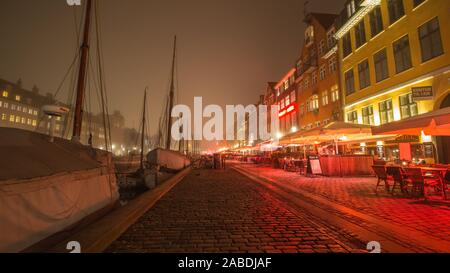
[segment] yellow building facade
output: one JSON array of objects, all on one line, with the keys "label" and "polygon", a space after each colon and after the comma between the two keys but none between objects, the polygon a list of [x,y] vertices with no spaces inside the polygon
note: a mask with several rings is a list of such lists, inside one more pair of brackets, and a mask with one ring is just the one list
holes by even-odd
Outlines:
[{"label": "yellow building facade", "polygon": [[445,107],[449,100],[450,86],[450,31],[446,28],[450,27],[450,0],[352,0],[347,2],[344,9],[336,23],[338,29],[335,36],[339,42],[339,56],[341,72],[341,88],[344,100],[344,121],[377,126]]}]

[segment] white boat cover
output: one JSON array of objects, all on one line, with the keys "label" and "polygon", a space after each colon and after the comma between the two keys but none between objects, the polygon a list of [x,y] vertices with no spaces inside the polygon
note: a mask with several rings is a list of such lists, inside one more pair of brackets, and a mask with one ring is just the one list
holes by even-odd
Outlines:
[{"label": "white boat cover", "polygon": [[178,152],[172,151],[167,150],[158,148],[148,153],[147,160],[150,165],[158,165],[167,169],[179,171],[187,167],[191,164],[189,159],[184,155]]},{"label": "white boat cover", "polygon": [[0,252],[19,252],[46,238],[71,226],[88,216],[118,200],[118,192],[111,155],[105,152],[99,151],[61,139],[55,139],[55,143],[50,143],[47,136],[31,132],[8,128],[0,128],[0,193]]}]

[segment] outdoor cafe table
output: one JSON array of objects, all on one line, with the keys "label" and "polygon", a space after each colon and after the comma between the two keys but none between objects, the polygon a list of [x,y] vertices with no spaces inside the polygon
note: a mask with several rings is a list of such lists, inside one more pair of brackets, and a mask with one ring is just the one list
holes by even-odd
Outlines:
[{"label": "outdoor cafe table", "polygon": [[447,199],[445,191],[445,174],[448,170],[449,172],[449,168],[439,167],[418,167],[421,169],[424,176],[425,177],[427,177],[426,173],[430,173],[430,172],[434,173],[438,173],[439,175],[441,186],[441,193],[445,201]]}]

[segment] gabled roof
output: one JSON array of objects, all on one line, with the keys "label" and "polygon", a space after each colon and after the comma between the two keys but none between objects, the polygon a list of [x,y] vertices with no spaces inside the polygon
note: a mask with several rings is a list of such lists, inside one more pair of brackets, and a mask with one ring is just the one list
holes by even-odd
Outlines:
[{"label": "gabled roof", "polygon": [[321,13],[311,13],[307,15],[306,20],[307,21],[308,21],[313,17],[327,30],[333,25],[335,21],[338,16],[337,14]]}]

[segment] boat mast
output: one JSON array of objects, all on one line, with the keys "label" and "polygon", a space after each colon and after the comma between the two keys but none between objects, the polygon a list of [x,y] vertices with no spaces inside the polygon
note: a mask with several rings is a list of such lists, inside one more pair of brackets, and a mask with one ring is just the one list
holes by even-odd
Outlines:
[{"label": "boat mast", "polygon": [[83,105],[85,89],[86,77],[88,59],[89,47],[89,36],[90,32],[91,16],[92,0],[87,0],[86,12],[85,19],[84,28],[83,41],[80,49],[81,51],[79,71],[78,77],[77,88],[77,93],[75,111],[74,116],[73,135],[72,140],[76,141],[80,141],[82,127]]},{"label": "boat mast", "polygon": [[171,76],[171,80],[169,98],[169,104],[168,121],[167,134],[166,149],[169,150],[171,149],[171,141],[172,137],[171,135],[172,119],[171,115],[173,107],[174,102],[175,80],[174,81],[175,73],[176,54],[177,38],[175,35],[174,39],[173,54],[172,65]]},{"label": "boat mast", "polygon": [[140,163],[140,170],[143,171],[144,169],[144,142],[145,134],[146,116],[146,104],[147,92],[147,88],[146,88],[144,96],[144,103],[142,121],[143,127],[142,125],[141,143]]}]

